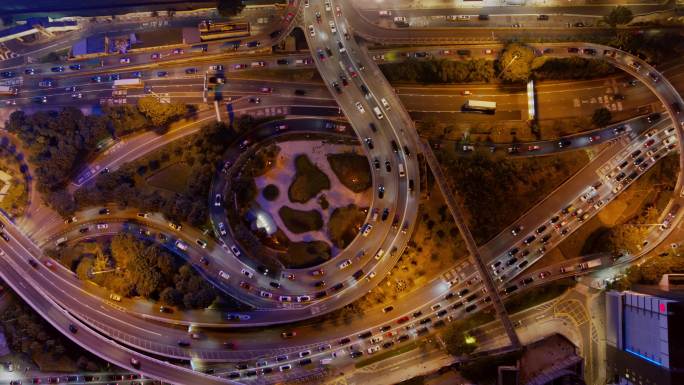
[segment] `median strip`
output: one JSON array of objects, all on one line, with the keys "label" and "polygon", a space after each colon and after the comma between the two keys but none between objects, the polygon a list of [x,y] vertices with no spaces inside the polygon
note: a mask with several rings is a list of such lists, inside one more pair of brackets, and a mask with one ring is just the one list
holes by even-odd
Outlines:
[{"label": "median strip", "polygon": [[414,341],[399,348],[381,353],[370,358],[359,362],[354,365],[358,369],[386,359],[392,357],[400,355],[408,352],[417,348],[420,345]]}]

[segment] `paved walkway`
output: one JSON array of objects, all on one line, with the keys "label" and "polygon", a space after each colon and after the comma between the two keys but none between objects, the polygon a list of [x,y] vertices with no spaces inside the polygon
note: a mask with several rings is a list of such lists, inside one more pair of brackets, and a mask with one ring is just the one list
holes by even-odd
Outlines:
[{"label": "paved walkway", "polygon": [[[275,166],[268,172],[254,180],[260,192],[267,184],[273,184],[277,186],[280,193],[275,201],[267,201],[260,193],[256,200],[259,205],[271,214],[274,221],[290,240],[295,242],[320,240],[330,244],[326,230],[330,215],[335,208],[355,204],[360,207],[367,207],[370,201],[370,189],[365,192],[357,194],[352,192],[343,185],[332,170],[325,156],[330,153],[338,153],[357,150],[359,146],[342,145],[318,142],[312,145],[312,141],[289,141],[278,143],[280,150]],[[317,196],[304,203],[289,202],[288,189],[294,178],[296,172],[293,160],[300,154],[308,155],[309,160],[329,177],[331,189],[321,191]],[[306,211],[311,210],[318,210],[321,214],[324,225],[322,230],[297,234],[291,232],[284,224],[277,212],[283,206],[288,206],[294,209]],[[324,195],[330,205],[328,210],[322,210],[318,202],[320,195]],[[340,251],[331,244],[333,257]]]}]

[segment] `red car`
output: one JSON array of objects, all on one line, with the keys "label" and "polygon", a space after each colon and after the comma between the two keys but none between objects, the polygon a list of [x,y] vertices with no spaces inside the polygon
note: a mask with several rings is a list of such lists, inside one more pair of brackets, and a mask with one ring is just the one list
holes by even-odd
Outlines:
[{"label": "red car", "polygon": [[397,320],[398,325],[399,324],[401,324],[407,322],[410,318],[408,316],[405,316],[400,318]]},{"label": "red car", "polygon": [[536,151],[540,149],[540,146],[536,145],[530,145],[532,146],[528,146],[528,151]]},{"label": "red car", "polygon": [[601,139],[601,136],[599,135],[596,135],[589,137],[589,142],[592,142],[597,141]]},{"label": "red car", "polygon": [[354,71],[353,67],[349,66],[348,68],[350,76],[353,78],[357,77],[358,75],[356,71]]},{"label": "red car", "polygon": [[262,87],[261,89],[260,87],[260,92],[264,93],[268,93],[268,94],[272,93],[273,89],[269,87]]},{"label": "red car", "polygon": [[655,143],[655,139],[651,138],[653,139],[649,139],[645,144],[645,147],[649,147],[653,145]]},{"label": "red car", "polygon": [[240,287],[246,290],[249,290],[251,287],[252,286],[248,283],[244,281],[241,281],[240,283]]},{"label": "red car", "polygon": [[289,22],[293,19],[294,15],[293,13],[289,12],[286,16],[285,20],[287,21],[285,22]]},{"label": "red car", "polygon": [[549,271],[546,271],[539,273],[539,278],[542,279],[546,278],[547,277],[551,274]]}]

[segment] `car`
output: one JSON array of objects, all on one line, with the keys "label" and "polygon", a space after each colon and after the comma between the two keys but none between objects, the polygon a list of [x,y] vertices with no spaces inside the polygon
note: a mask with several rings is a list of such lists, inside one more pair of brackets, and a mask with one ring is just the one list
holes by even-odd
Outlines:
[{"label": "car", "polygon": [[287,364],[279,367],[279,370],[282,372],[288,371],[292,369],[292,365],[291,364]]},{"label": "car", "polygon": [[364,113],[365,111],[365,110],[363,106],[360,102],[357,101],[355,104],[355,106],[360,113]]},{"label": "car", "polygon": [[197,69],[198,68],[189,68],[185,69],[185,74],[189,74],[188,75],[192,74],[196,74],[198,72]]},{"label": "car", "polygon": [[588,141],[591,143],[596,142],[594,141],[599,141],[601,138],[601,136],[599,135],[592,135],[588,137]]},{"label": "car", "polygon": [[354,351],[350,353],[350,357],[355,359],[361,357],[363,354],[363,352],[359,351]]},{"label": "car", "polygon": [[516,236],[523,230],[523,226],[522,225],[518,225],[512,229],[511,232],[512,235]]},{"label": "car", "polygon": [[533,242],[536,238],[536,236],[534,235],[530,235],[522,242],[527,245],[528,245]]},{"label": "car", "polygon": [[47,103],[47,96],[37,96],[33,98],[34,103],[43,104]]},{"label": "car", "polygon": [[241,273],[250,279],[254,277],[254,273],[251,271],[247,269],[243,268],[242,270],[241,268]]},{"label": "car", "polygon": [[398,324],[402,324],[408,321],[409,319],[409,317],[408,316],[404,316],[400,318],[397,321]]},{"label": "car", "polygon": [[536,151],[540,149],[540,146],[538,145],[532,145],[528,146],[528,152]]},{"label": "car", "polygon": [[186,340],[177,340],[177,345],[181,347],[188,347],[190,346],[190,342]]},{"label": "car", "polygon": [[516,255],[519,251],[520,250],[516,247],[515,247],[511,249],[510,249],[507,254],[510,256],[512,256]]},{"label": "car", "polygon": [[343,283],[339,283],[331,287],[331,291],[337,291],[341,290],[344,286],[344,284]]},{"label": "car", "polygon": [[220,64],[216,65],[211,65],[207,68],[212,71],[222,71],[224,70],[224,66]]},{"label": "car", "polygon": [[289,339],[294,337],[297,335],[296,331],[286,331],[281,333],[281,337],[284,339]]},{"label": "car", "polygon": [[110,210],[107,208],[102,208],[98,211],[99,215],[106,215],[110,214]]},{"label": "car", "polygon": [[352,261],[350,259],[346,259],[348,260],[345,260],[338,265],[339,269],[344,269],[348,267],[352,264]]},{"label": "car", "polygon": [[378,351],[380,350],[380,346],[376,345],[372,346],[367,349],[368,354],[373,354]]},{"label": "car", "polygon": [[95,225],[98,230],[103,230],[108,228],[108,224],[106,223],[99,223]]},{"label": "car", "polygon": [[51,72],[64,72],[65,70],[66,69],[62,66],[51,67]]},{"label": "car", "polygon": [[394,311],[394,307],[392,306],[388,306],[384,308],[383,309],[383,313],[387,313],[392,311],[393,309]]},{"label": "car", "polygon": [[383,199],[384,195],[385,189],[383,185],[380,185],[378,188],[378,197],[379,199]]},{"label": "car", "polygon": [[167,71],[158,71],[156,75],[158,76],[156,77],[167,77],[168,73]]}]

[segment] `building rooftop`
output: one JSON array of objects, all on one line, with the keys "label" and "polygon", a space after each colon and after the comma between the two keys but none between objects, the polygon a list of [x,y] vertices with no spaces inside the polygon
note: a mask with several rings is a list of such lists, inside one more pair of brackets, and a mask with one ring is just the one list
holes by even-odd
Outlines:
[{"label": "building rooftop", "polygon": [[100,53],[106,53],[106,38],[103,36],[95,36],[82,39],[75,43],[72,47],[72,56],[78,56]]}]

